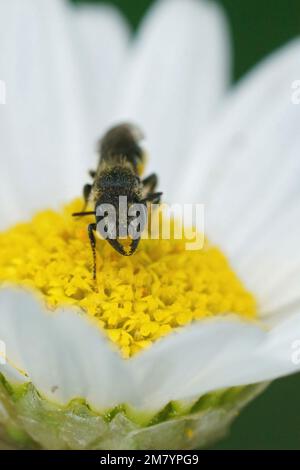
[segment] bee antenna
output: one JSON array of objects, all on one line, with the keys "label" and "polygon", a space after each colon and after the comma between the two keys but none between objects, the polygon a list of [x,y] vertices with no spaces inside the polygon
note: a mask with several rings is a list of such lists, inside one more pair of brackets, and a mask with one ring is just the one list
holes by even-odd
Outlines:
[{"label": "bee antenna", "polygon": [[75,217],[79,217],[89,215],[94,215],[97,213],[94,211],[89,211],[85,212],[78,212],[72,213],[72,216]]}]

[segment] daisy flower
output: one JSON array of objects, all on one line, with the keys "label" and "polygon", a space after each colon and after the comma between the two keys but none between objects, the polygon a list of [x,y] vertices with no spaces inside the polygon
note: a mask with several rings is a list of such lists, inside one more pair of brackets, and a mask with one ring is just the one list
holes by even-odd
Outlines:
[{"label": "daisy flower", "polygon": [[[6,103],[0,106],[1,221],[0,248],[0,336],[1,344],[0,409],[1,437],[15,447],[59,449],[174,449],[204,447],[225,434],[237,413],[275,378],[299,371],[300,305],[299,277],[300,262],[299,113],[293,85],[299,76],[299,41],[294,41],[261,63],[229,93],[230,43],[225,16],[215,4],[199,0],[161,0],[148,12],[135,37],[131,37],[126,23],[115,10],[106,6],[73,7],[62,0],[0,0],[0,78],[6,85]],[[97,290],[91,276],[91,255],[86,230],[87,220],[72,220],[71,213],[81,208],[80,192],[88,169],[95,166],[94,144],[108,127],[122,121],[137,123],[145,131],[150,171],[157,171],[165,199],[171,203],[203,203],[205,208],[205,244],[200,251],[185,251],[184,240],[142,240],[135,256],[123,258],[102,240],[97,245]]]}]

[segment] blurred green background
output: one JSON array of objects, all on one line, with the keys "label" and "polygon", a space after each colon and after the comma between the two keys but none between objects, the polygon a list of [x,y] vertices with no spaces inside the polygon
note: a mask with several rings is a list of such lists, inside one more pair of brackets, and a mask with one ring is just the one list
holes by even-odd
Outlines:
[{"label": "blurred green background", "polygon": [[[222,4],[227,14],[231,27],[234,51],[233,79],[236,80],[266,55],[300,33],[300,0],[214,0],[218,3]],[[264,394],[251,404],[247,408],[236,421],[232,428],[230,436],[215,447],[215,449],[300,449],[300,379],[300,375],[296,375],[274,382]],[[142,16],[153,2],[153,0],[106,0],[106,2],[116,5],[126,16],[133,27],[136,28]],[[73,0],[77,2],[91,2],[98,3],[102,0]]]}]

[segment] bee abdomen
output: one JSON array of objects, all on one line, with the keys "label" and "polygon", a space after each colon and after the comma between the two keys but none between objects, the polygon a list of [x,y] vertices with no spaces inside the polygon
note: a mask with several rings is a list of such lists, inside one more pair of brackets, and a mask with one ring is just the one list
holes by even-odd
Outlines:
[{"label": "bee abdomen", "polygon": [[121,124],[114,127],[107,132],[101,140],[99,148],[101,162],[104,162],[110,165],[119,165],[126,162],[131,165],[135,172],[139,174],[138,170],[144,160],[144,153],[139,144],[139,142],[143,136],[140,130],[136,127],[130,124]]}]

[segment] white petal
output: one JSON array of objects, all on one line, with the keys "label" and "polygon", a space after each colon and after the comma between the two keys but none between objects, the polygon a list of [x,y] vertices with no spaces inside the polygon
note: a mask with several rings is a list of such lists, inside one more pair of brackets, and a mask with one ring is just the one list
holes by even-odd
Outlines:
[{"label": "white petal", "polygon": [[300,338],[299,334],[300,312],[269,332],[264,331],[257,326],[241,322],[237,319],[228,320],[220,318],[196,324],[166,338],[132,360],[131,365],[140,380],[141,395],[143,399],[140,405],[144,407],[157,407],[171,400],[196,397],[208,392],[223,388],[267,381],[300,370]]},{"label": "white petal", "polygon": [[[114,95],[114,85],[118,69],[118,63],[122,64],[126,47],[124,25],[113,10],[106,8],[95,8],[93,17],[83,8],[83,18],[62,0],[45,0],[38,2],[31,0],[0,0],[0,78],[6,82],[7,94],[7,104],[0,107],[0,161],[6,193],[1,187],[1,207],[8,206],[7,213],[1,214],[1,223],[8,214],[7,223],[29,214],[31,210],[48,205],[53,205],[62,199],[81,192],[82,184],[88,165],[93,161],[91,157],[95,142],[95,121],[99,118],[99,129],[103,126],[109,98]],[[10,206],[3,201],[17,196],[16,202]],[[93,105],[90,99],[96,96]]]},{"label": "white petal", "polygon": [[[115,91],[122,83],[122,76],[129,53],[129,30],[126,23],[116,10],[107,5],[82,5],[75,9],[72,24],[74,40],[74,45],[79,66],[79,71],[82,77],[83,104],[88,118],[88,128],[89,148],[90,152],[96,148],[96,143],[102,135],[106,128],[112,105],[115,100]],[[87,168],[87,161],[83,158],[79,161],[82,165],[77,170],[86,176]],[[93,160],[89,161],[92,169],[99,162],[93,154]]]},{"label": "white petal", "polygon": [[[56,312],[47,312],[32,294],[9,288],[0,289],[0,340],[5,342],[8,365],[0,365],[0,370],[11,380],[25,381],[30,380],[46,398],[63,403],[77,397],[83,397],[96,409],[102,410],[125,402],[141,409],[156,410],[171,400],[194,398],[217,389],[270,380],[300,370],[300,341],[299,330],[300,316],[299,309],[290,317],[268,332],[258,326],[242,322],[235,316],[204,321],[182,329],[159,341],[148,350],[129,360],[123,360],[97,328],[79,312],[64,308]],[[28,374],[25,379],[20,370]]]},{"label": "white petal", "polygon": [[4,370],[11,377],[12,364],[28,374],[28,378],[46,397],[66,403],[74,397],[85,397],[94,407],[99,409],[125,402],[135,401],[133,383],[128,371],[127,364],[110,346],[99,330],[86,320],[83,315],[67,310],[62,310],[55,312],[46,312],[41,304],[36,301],[30,293],[9,289],[0,289],[0,309],[1,313],[0,338],[6,345],[6,353],[9,363],[9,367],[0,365],[0,370]]},{"label": "white petal", "polygon": [[192,141],[212,116],[222,97],[228,81],[229,71],[229,44],[225,18],[217,5],[205,1],[187,0],[166,0],[157,3],[147,16],[139,32],[129,67],[122,76],[122,92],[118,109],[112,114],[111,121],[126,120],[136,122],[146,134],[147,140],[146,147],[150,154],[149,171],[157,171],[161,181],[161,187],[165,192],[166,198],[170,198],[172,191],[176,190],[178,176],[187,163],[186,158]]},{"label": "white petal", "polygon": [[300,292],[298,280],[300,275],[300,251],[298,247],[300,236],[300,161],[299,157],[300,139],[299,127],[300,117],[300,107],[292,103],[292,85],[300,72],[300,41],[295,41],[262,64],[243,81],[232,95],[221,117],[198,145],[194,153],[194,162],[190,168],[182,192],[178,191],[178,197],[186,200],[193,200],[205,204],[205,214],[206,234],[214,241],[224,248],[236,268],[259,299],[262,309],[267,312],[300,298]]},{"label": "white petal", "polygon": [[[23,382],[29,379],[46,398],[64,403],[74,398],[83,397],[93,407],[100,410],[123,403],[128,403],[138,408],[154,410],[164,405],[170,400],[193,398],[215,389],[264,381],[299,370],[300,364],[293,362],[293,354],[300,358],[300,339],[296,327],[300,320],[299,312],[267,333],[257,326],[241,322],[233,316],[229,319],[221,318],[196,324],[181,330],[160,341],[148,350],[129,360],[123,360],[97,328],[90,323],[80,312],[63,309],[56,312],[47,312],[40,303],[35,300],[32,294],[9,288],[0,289],[0,339],[6,344],[7,365],[0,365],[0,369],[8,379]],[[298,345],[299,353],[294,348],[296,339]]]}]

